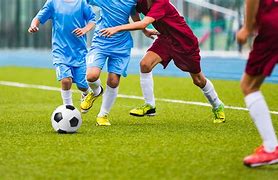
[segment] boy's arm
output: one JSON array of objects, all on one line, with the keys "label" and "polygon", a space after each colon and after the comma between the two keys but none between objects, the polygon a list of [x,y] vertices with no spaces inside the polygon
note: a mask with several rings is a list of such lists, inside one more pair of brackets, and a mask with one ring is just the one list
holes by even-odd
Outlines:
[{"label": "boy's arm", "polygon": [[146,27],[156,21],[164,17],[166,13],[165,4],[165,3],[169,1],[163,0],[157,0],[153,2],[151,7],[147,15],[141,21],[137,21],[139,17],[133,17],[136,22],[129,24],[119,26],[111,28],[109,28],[101,30],[102,34],[102,36],[109,37],[118,32],[123,31],[142,30],[143,30],[144,34],[147,36],[152,38],[152,35],[156,35],[160,34],[156,31],[154,30],[147,30]]},{"label": "boy's arm", "polygon": [[253,31],[256,23],[256,19],[257,13],[259,8],[260,0],[247,0],[245,1],[246,5],[246,12],[244,24],[242,28],[241,28],[237,34],[237,39],[238,43],[243,44],[245,44],[246,43],[248,38]]},{"label": "boy's arm", "polygon": [[93,22],[89,22],[85,27],[81,28],[77,28],[71,33],[73,33],[78,37],[80,37],[84,35],[95,27],[95,23]]},{"label": "boy's arm", "polygon": [[85,5],[84,3],[83,16],[86,21],[87,21],[87,25],[85,27],[81,28],[77,28],[71,33],[73,33],[78,37],[80,37],[84,35],[95,27],[95,13],[93,11],[92,5],[91,7],[86,1],[84,1]]},{"label": "boy's arm", "polygon": [[[142,31],[146,37],[148,37],[152,39],[155,39],[154,35],[155,37],[155,35],[159,35],[159,32],[154,29],[151,29],[146,28],[142,29]],[[135,12],[137,13],[132,14],[132,15],[131,17],[134,22],[140,21],[141,19],[139,15],[139,13]]]},{"label": "boy's arm", "polygon": [[40,24],[44,24],[47,20],[51,18],[53,13],[53,4],[52,0],[47,0],[47,1],[44,5],[43,7],[38,13],[32,21],[30,26],[28,30],[29,33],[34,33],[40,30],[38,29],[40,28],[38,28]]},{"label": "boy's arm", "polygon": [[28,30],[29,33],[34,33],[40,30],[38,29],[40,28],[38,28],[40,24],[40,22],[38,18],[34,18],[32,21],[30,26]]},{"label": "boy's arm", "polygon": [[[142,30],[146,29],[147,26],[155,21],[155,19],[151,17],[145,16],[143,20],[134,22],[134,23],[127,24],[114,27],[103,29],[101,30],[102,36],[109,37],[110,37],[114,34],[118,32],[125,31]],[[135,18],[135,20],[139,20],[137,19]]]}]

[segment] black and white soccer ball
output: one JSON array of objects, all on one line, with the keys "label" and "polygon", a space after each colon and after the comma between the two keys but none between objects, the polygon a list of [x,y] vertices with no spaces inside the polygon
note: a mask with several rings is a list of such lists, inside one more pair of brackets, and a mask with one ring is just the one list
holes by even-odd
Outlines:
[{"label": "black and white soccer ball", "polygon": [[73,133],[77,131],[80,127],[82,123],[81,113],[75,107],[71,105],[62,105],[58,107],[57,107],[53,113],[52,114],[51,118],[52,126],[56,132],[61,133]]}]

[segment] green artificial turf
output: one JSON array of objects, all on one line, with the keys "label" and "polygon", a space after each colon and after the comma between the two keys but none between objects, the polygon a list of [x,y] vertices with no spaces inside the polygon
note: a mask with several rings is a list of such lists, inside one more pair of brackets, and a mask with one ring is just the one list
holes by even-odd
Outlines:
[{"label": "green artificial turf", "polygon": [[[110,127],[95,127],[95,119],[100,107],[100,99],[95,103],[93,109],[87,114],[83,116],[83,123],[77,134],[57,134],[52,129],[50,121],[51,114],[55,108],[61,104],[60,92],[56,91],[49,91],[37,89],[12,87],[0,85],[0,135],[1,139],[0,146],[0,179],[278,179],[278,166],[276,165],[252,169],[242,166],[242,158],[251,153],[256,146],[260,145],[261,140],[251,120],[247,111],[226,109],[227,122],[223,124],[213,124],[211,111],[210,107],[162,102],[157,100],[157,116],[140,118],[131,116],[127,113],[134,107],[143,104],[142,100],[118,98],[110,114],[110,120],[112,124]],[[190,101],[207,102],[199,89],[192,84],[191,79],[170,77],[154,77],[155,83],[155,94],[157,98],[164,98]],[[7,67],[1,67],[0,72],[0,81],[7,81],[59,87],[54,70],[42,69]],[[212,80],[219,95],[226,105],[244,107],[243,97],[240,90],[238,81]],[[121,80],[119,94],[141,96],[139,77],[135,74]],[[278,98],[277,94],[278,84],[265,84],[262,89],[271,110],[278,111]],[[75,92],[74,97],[75,106],[79,107],[80,94]],[[274,125],[278,130],[278,115],[272,115]],[[102,76],[102,83],[106,82],[105,72]]]}]

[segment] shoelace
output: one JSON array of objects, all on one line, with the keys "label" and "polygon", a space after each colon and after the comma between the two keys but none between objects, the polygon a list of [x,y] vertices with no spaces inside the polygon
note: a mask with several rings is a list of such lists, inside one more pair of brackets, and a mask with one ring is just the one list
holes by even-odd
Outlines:
[{"label": "shoelace", "polygon": [[146,104],[143,105],[137,109],[144,109],[149,106]]},{"label": "shoelace", "polygon": [[255,153],[258,153],[264,151],[264,147],[262,146],[260,146],[255,149]]},{"label": "shoelace", "polygon": [[221,118],[219,116],[220,108],[216,109],[215,108],[214,114],[216,118]]},{"label": "shoelace", "polygon": [[90,101],[93,97],[93,93],[90,97],[89,95],[89,93],[85,98],[86,103],[88,101]]}]

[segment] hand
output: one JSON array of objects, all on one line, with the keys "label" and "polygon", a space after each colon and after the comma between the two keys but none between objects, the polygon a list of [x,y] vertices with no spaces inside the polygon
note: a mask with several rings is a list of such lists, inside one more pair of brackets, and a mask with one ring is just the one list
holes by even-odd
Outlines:
[{"label": "hand", "polygon": [[247,40],[251,33],[246,27],[242,27],[237,33],[236,37],[239,44],[244,44],[248,41]]},{"label": "hand", "polygon": [[112,28],[107,28],[100,30],[101,34],[101,36],[108,37],[110,37],[120,31],[121,30],[117,27],[110,27]]},{"label": "hand", "polygon": [[143,32],[144,33],[146,37],[148,37],[152,39],[156,39],[155,38],[154,36],[159,35],[161,34],[156,30],[148,29],[144,29]]},{"label": "hand", "polygon": [[34,33],[39,31],[39,28],[36,26],[30,26],[28,30],[29,33]]},{"label": "hand", "polygon": [[76,35],[78,37],[80,37],[84,35],[88,32],[86,29],[87,28],[77,28],[71,32]]}]

